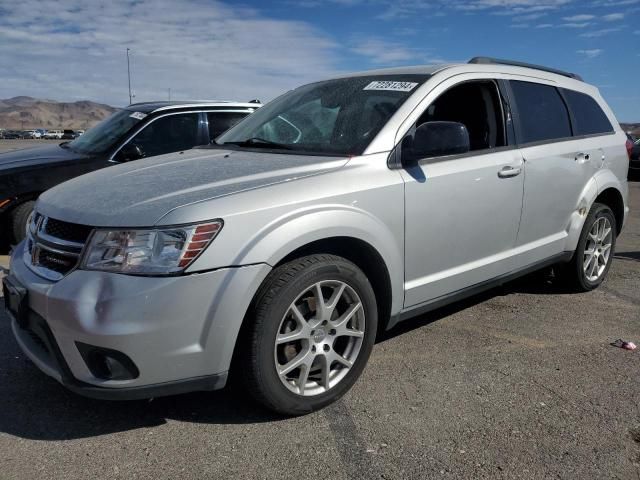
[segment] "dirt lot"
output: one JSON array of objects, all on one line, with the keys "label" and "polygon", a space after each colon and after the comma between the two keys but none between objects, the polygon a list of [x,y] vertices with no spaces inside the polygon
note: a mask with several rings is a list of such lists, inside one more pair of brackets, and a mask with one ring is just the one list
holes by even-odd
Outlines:
[{"label": "dirt lot", "polygon": [[632,217],[619,241],[616,258],[605,285],[589,294],[569,294],[545,275],[535,274],[460,304],[443,309],[400,326],[377,344],[363,377],[343,400],[323,411],[296,419],[277,418],[253,404],[237,391],[192,394],[141,402],[118,403],[89,400],[73,395],[39,372],[19,351],[4,313],[0,313],[0,478],[222,478],[330,478],[334,479],[413,478],[640,478],[640,351],[629,352],[608,345],[618,337],[640,342],[640,183],[631,183]]}]

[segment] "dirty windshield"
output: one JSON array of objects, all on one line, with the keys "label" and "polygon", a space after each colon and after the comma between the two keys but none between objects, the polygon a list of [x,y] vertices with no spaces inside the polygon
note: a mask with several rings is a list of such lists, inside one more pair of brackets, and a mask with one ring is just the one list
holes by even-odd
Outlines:
[{"label": "dirty windshield", "polygon": [[385,124],[411,94],[427,79],[428,75],[407,74],[403,75],[372,75],[351,77],[320,82],[300,87],[281,96],[258,111],[217,139],[216,144],[244,148],[260,148],[280,150],[287,152],[323,154],[358,155],[362,153]]}]

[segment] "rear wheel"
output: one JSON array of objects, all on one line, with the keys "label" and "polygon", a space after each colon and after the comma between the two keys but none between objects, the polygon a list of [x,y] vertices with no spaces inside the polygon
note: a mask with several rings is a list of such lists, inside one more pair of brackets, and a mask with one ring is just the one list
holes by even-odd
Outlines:
[{"label": "rear wheel", "polygon": [[11,212],[10,216],[11,228],[13,239],[16,244],[23,240],[26,235],[26,231],[30,215],[33,210],[35,205],[35,201],[28,201],[19,205]]},{"label": "rear wheel", "polygon": [[616,240],[616,219],[611,209],[604,204],[594,203],[585,221],[578,245],[573,257],[566,269],[567,279],[578,291],[587,291],[595,289],[604,281],[613,260]]},{"label": "rear wheel", "polygon": [[320,254],[300,258],[276,268],[267,279],[258,293],[244,357],[244,380],[251,394],[268,408],[289,415],[299,415],[319,409],[335,401],[348,391],[363,371],[373,346],[377,329],[377,310],[374,292],[367,278],[357,266],[341,257]]}]

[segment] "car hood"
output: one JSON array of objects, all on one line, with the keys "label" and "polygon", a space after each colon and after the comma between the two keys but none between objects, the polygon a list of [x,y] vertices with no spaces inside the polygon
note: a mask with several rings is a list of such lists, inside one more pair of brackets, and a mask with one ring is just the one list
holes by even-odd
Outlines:
[{"label": "car hood", "polygon": [[86,157],[86,155],[79,154],[69,149],[63,148],[56,144],[24,149],[2,153],[0,153],[0,171],[11,169],[18,167],[23,167],[53,163],[71,160],[75,160]]},{"label": "car hood", "polygon": [[349,159],[345,157],[329,157],[205,148],[144,159],[100,170],[81,176],[59,185],[41,195],[36,209],[44,215],[68,222],[94,226],[124,227],[153,226],[169,211],[182,206],[317,174],[342,167]]}]

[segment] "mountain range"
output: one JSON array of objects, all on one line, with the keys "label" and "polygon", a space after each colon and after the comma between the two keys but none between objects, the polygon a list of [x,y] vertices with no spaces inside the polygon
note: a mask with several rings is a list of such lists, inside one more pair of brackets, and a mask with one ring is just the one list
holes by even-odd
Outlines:
[{"label": "mountain range", "polygon": [[7,99],[0,99],[0,128],[21,130],[38,128],[53,129],[87,129],[119,109],[108,105],[85,100],[73,102],[61,102],[24,96],[18,96]]}]

